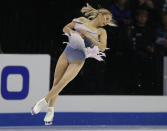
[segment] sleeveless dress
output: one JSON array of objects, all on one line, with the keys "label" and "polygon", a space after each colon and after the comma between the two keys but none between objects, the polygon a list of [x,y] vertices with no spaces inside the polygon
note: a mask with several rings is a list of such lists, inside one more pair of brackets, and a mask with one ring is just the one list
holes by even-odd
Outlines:
[{"label": "sleeveless dress", "polygon": [[[92,57],[90,58],[94,58],[100,61],[103,61],[103,58],[100,56],[105,56],[105,54],[101,52],[97,46],[89,39],[85,37],[84,39],[81,37],[79,33],[71,33],[69,36],[66,32],[65,35],[67,35],[69,39],[69,42],[63,42],[68,44],[67,45],[64,51],[64,52],[66,55],[69,63],[76,60],[83,60],[83,61],[87,58]],[[74,30],[79,32],[81,29],[86,31],[98,41],[99,41],[98,34],[99,29],[95,30],[93,30],[89,29],[85,24],[78,19],[73,19],[76,23],[74,27]]]}]

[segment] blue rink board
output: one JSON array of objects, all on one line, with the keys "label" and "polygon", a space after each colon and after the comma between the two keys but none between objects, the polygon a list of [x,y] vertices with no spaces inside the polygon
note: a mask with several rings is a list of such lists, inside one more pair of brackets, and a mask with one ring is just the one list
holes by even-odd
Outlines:
[{"label": "blue rink board", "polygon": [[[162,125],[166,126],[167,124],[167,112],[163,112],[159,113],[155,112],[149,113],[107,113],[100,112],[98,113],[86,112],[57,112],[56,111],[54,120],[53,125],[67,126],[74,125],[92,125],[96,126],[103,125],[153,125],[157,126]],[[45,115],[45,113],[41,113],[32,116],[30,113],[1,113],[0,116],[0,126],[43,126],[44,124],[43,119]]]}]

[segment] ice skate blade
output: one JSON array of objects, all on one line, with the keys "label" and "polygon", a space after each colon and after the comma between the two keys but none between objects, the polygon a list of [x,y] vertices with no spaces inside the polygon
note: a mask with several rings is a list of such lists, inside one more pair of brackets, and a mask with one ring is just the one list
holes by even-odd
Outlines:
[{"label": "ice skate blade", "polygon": [[49,122],[45,121],[45,125],[48,126],[48,125],[52,125],[54,123],[51,121],[47,121]]},{"label": "ice skate blade", "polygon": [[33,115],[38,114],[34,112],[34,110],[35,104],[31,109],[31,115]]},{"label": "ice skate blade", "polygon": [[31,109],[31,115],[35,115],[35,112],[33,110],[33,106]]}]

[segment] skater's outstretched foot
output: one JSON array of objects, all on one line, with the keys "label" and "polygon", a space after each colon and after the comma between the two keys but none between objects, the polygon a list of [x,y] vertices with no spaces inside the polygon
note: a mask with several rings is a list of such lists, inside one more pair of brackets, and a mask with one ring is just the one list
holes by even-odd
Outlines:
[{"label": "skater's outstretched foot", "polygon": [[52,123],[54,116],[54,107],[48,107],[48,109],[44,119],[45,125],[52,125]]},{"label": "skater's outstretched foot", "polygon": [[36,105],[32,107],[31,113],[32,115],[37,114],[41,111],[41,109],[47,105],[48,104],[45,99],[46,98],[44,98],[40,100],[35,104]]}]

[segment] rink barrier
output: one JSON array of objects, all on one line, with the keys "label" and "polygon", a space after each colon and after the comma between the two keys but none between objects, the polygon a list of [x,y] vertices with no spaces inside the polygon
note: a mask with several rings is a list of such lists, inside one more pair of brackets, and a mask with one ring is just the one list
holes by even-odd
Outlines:
[{"label": "rink barrier", "polygon": [[[117,113],[107,112],[109,113],[98,112],[94,113],[90,112],[56,112],[55,115],[54,119],[53,126],[57,125],[58,126],[70,126],[80,125],[84,126],[91,125],[97,126],[102,125],[147,125],[145,126],[153,125],[157,126],[159,125],[163,125],[163,126],[167,125],[167,112],[162,112],[142,113]],[[45,115],[45,113],[41,113],[32,116],[30,113],[2,113],[4,114],[0,114],[0,126],[43,126],[44,124],[43,119]]]}]

